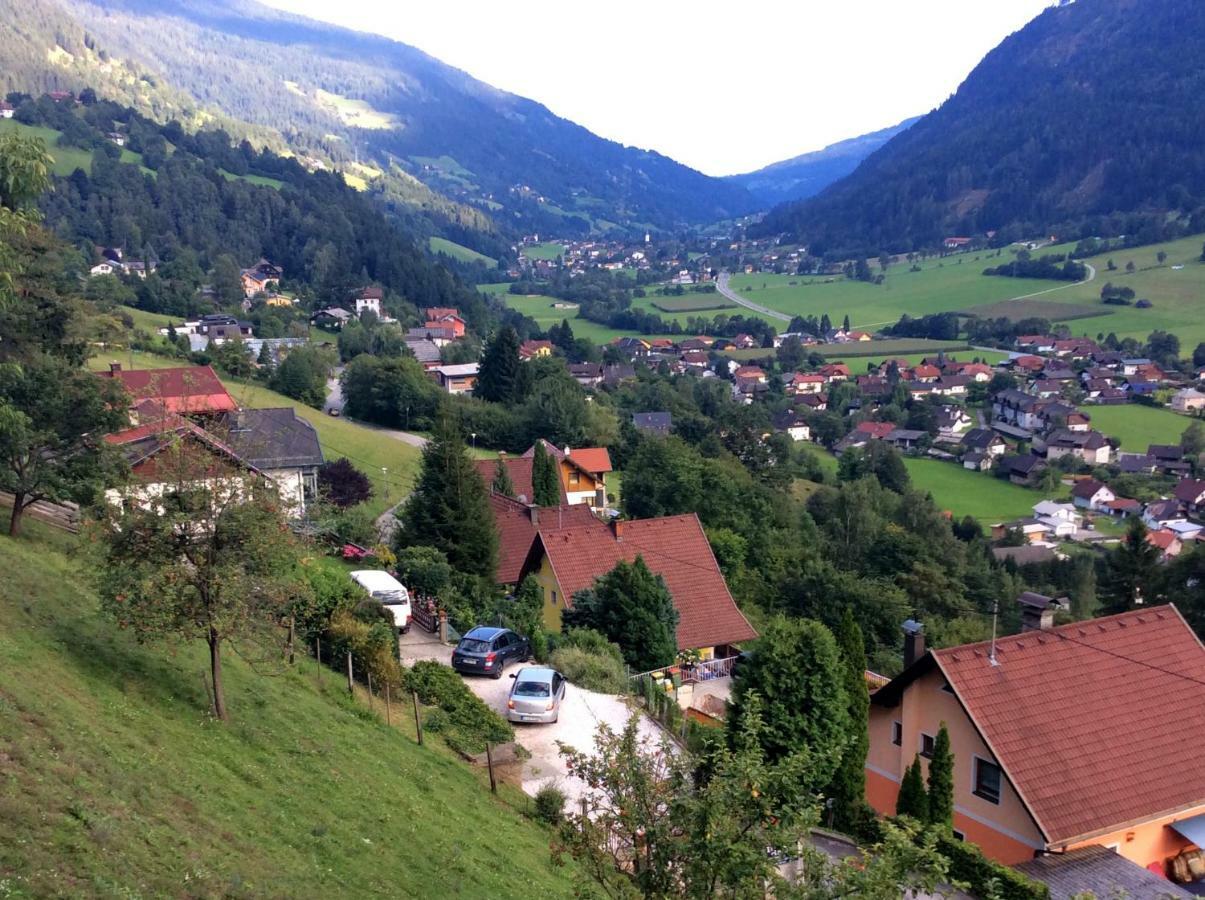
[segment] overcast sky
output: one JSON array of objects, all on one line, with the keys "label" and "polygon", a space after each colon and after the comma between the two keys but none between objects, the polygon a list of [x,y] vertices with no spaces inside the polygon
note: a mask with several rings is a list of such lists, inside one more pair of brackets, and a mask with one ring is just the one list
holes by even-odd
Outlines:
[{"label": "overcast sky", "polygon": [[611,139],[658,151],[715,176],[746,171],[925,113],[940,104],[988,51],[1050,4],[1052,0],[824,0],[616,0],[591,4],[558,0],[443,0],[424,2],[382,0],[266,0],[270,5],[356,29],[379,33],[412,45],[495,86],[540,101],[556,113]]}]

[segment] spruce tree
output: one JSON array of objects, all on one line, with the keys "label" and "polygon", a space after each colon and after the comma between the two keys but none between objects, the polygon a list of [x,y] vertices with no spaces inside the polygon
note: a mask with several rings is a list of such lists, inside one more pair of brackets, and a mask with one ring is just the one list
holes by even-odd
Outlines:
[{"label": "spruce tree", "polygon": [[843,330],[847,332],[851,331],[851,323],[848,314],[845,314],[843,321]]},{"label": "spruce tree", "polygon": [[496,462],[495,471],[491,485],[492,491],[501,495],[514,498],[515,494],[515,489],[512,481],[510,477],[508,468],[500,457]]},{"label": "spruce tree", "polygon": [[953,777],[954,757],[951,751],[950,738],[944,721],[935,739],[933,753],[929,761],[928,784],[928,821],[933,825],[953,826]]},{"label": "spruce tree", "polygon": [[533,454],[532,471],[533,496],[531,502],[539,506],[550,507],[560,505],[560,481],[558,471],[558,462],[546,452],[542,441],[536,441]]},{"label": "spruce tree", "polygon": [[399,515],[402,524],[398,547],[431,546],[442,551],[455,569],[493,581],[497,563],[498,538],[488,503],[486,487],[469,456],[459,429],[450,414],[443,412],[437,418],[431,440],[424,449],[421,470],[416,487]]},{"label": "spruce tree", "polygon": [[920,759],[916,757],[906,771],[901,783],[896,806],[896,814],[901,816],[906,815],[911,817],[922,823],[926,823],[929,818],[928,801]]},{"label": "spruce tree", "polygon": [[520,398],[518,391],[519,374],[523,364],[519,355],[520,342],[514,328],[505,325],[495,335],[486,348],[482,358],[478,379],[474,391],[475,396],[488,401],[507,403],[517,402]]},{"label": "spruce tree", "polygon": [[596,580],[594,586],[575,595],[572,609],[565,609],[562,620],[564,627],[584,627],[596,630],[620,647],[626,663],[637,672],[644,672],[672,663],[677,653],[676,629],[678,621],[678,613],[662,577],[651,572],[640,555],[631,563],[621,560],[612,570]]},{"label": "spruce tree", "polygon": [[835,633],[841,657],[846,698],[850,721],[849,733],[850,739],[828,793],[834,803],[836,819],[840,826],[849,829],[860,821],[865,801],[865,762],[869,747],[868,724],[869,696],[865,678],[866,660],[863,634],[848,605],[844,611]]}]

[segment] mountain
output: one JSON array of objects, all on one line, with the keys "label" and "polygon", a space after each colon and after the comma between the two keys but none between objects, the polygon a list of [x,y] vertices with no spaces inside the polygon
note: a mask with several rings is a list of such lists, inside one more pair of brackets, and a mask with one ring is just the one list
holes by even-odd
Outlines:
[{"label": "mountain", "polygon": [[838,257],[936,247],[946,235],[980,235],[995,230],[995,242],[1053,232],[1065,238],[1121,233],[1159,240],[1205,227],[1205,217],[1197,212],[1205,203],[1205,70],[1200,51],[1205,42],[1205,4],[1187,0],[1081,0],[1049,9],[991,51],[944,104],[870,155],[852,174],[812,199],[775,208],[757,227],[761,235],[785,232],[809,244],[813,253]]},{"label": "mountain", "polygon": [[310,162],[339,165],[368,185],[389,172],[412,178],[515,229],[544,230],[564,235],[618,227],[666,229],[688,224],[711,222],[750,211],[757,205],[744,187],[707,176],[655,152],[624,146],[597,136],[531,100],[500,91],[405,44],[280,12],[246,0],[2,0],[9,7],[7,19],[0,19],[0,82],[12,90],[95,87],[102,95],[115,88],[124,102],[140,99],[141,109],[191,106],[194,121],[215,115],[244,124],[250,136],[293,151]]},{"label": "mountain", "polygon": [[727,181],[746,187],[760,203],[770,206],[814,196],[826,187],[853,172],[860,163],[889,140],[915,123],[919,117],[913,117],[893,126],[831,144],[820,150],[809,152],[790,159],[774,163],[755,171],[726,177]]}]

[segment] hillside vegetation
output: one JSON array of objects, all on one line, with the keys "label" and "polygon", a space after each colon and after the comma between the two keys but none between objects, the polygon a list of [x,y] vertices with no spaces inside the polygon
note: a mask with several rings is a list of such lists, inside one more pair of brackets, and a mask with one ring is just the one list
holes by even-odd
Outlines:
[{"label": "hillside vegetation", "polygon": [[484,777],[431,742],[420,748],[403,726],[391,728],[348,699],[338,674],[326,670],[317,688],[317,666],[306,658],[294,670],[257,673],[235,656],[227,660],[227,691],[233,722],[220,726],[206,713],[200,648],[141,647],[99,615],[77,540],[32,522],[26,539],[0,541],[0,778],[6,786],[0,794],[0,892],[5,896],[191,897],[480,896],[503,897],[568,896],[568,873],[549,864],[548,833],[519,814],[526,802],[515,792],[491,798]]},{"label": "hillside vegetation", "polygon": [[762,224],[763,233],[791,232],[818,254],[847,255],[936,247],[945,236],[982,234],[994,229],[1000,242],[1054,232],[1064,237],[1127,234],[1147,243],[1201,228],[1199,209],[1205,201],[1205,70],[1198,64],[1205,33],[1205,7],[1193,0],[1081,0],[1048,9],[989,53],[948,101],[886,144],[848,177],[813,199],[777,209]]}]

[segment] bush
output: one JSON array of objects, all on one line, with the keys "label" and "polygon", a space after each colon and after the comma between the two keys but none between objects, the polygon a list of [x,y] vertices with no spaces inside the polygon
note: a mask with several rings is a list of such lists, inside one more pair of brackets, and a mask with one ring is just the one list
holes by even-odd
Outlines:
[{"label": "bush", "polygon": [[622,664],[623,660],[622,652],[618,645],[607,640],[606,636],[597,631],[587,628],[569,628],[562,635],[558,646],[567,647],[573,647],[600,656],[610,656]]},{"label": "bush", "polygon": [[987,859],[976,845],[955,839],[949,832],[943,832],[937,843],[937,850],[950,861],[949,877],[969,884],[973,893],[993,896],[1003,900],[1049,900],[1050,895],[1049,888],[1044,884],[1033,880],[1012,868]]},{"label": "bush", "polygon": [[559,671],[572,683],[586,689],[598,692],[614,694],[623,693],[627,690],[628,683],[627,673],[622,661],[609,654],[594,653],[562,642],[561,646],[551,652],[548,664]]},{"label": "bush", "polygon": [[[500,743],[514,740],[513,728],[470,690],[461,677],[449,667],[433,661],[425,660],[418,662],[405,673],[405,687],[416,692],[425,705],[437,707],[445,716],[436,717],[436,729],[453,749],[466,754],[476,754],[484,751],[486,743]],[[431,711],[426,718],[429,723],[435,711]]]},{"label": "bush", "polygon": [[555,826],[560,824],[564,817],[564,806],[566,799],[566,794],[553,783],[545,783],[537,792],[534,798],[534,810],[536,818],[550,825]]}]

